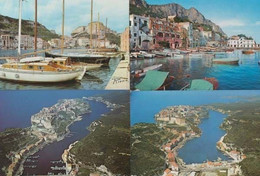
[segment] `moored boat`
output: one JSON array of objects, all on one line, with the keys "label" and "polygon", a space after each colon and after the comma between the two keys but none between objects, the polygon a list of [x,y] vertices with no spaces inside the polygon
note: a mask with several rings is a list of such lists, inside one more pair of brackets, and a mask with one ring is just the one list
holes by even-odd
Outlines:
[{"label": "moored boat", "polygon": [[83,68],[72,68],[71,66],[63,65],[56,64],[54,61],[42,58],[43,57],[36,57],[34,58],[29,58],[23,59],[19,62],[13,62],[4,64],[0,66],[0,79],[22,82],[39,83],[46,83],[61,82],[72,81],[72,80],[76,81],[80,81],[83,77],[87,69]]},{"label": "moored boat", "polygon": [[143,68],[143,69],[135,71],[135,75],[133,75],[137,78],[145,76],[148,71],[153,70],[159,70],[162,66],[162,64],[157,64],[159,65],[155,65]]},{"label": "moored boat", "polygon": [[216,64],[225,64],[238,65],[239,61],[239,58],[221,58],[217,59],[213,59],[213,63]]},{"label": "moored boat", "polygon": [[242,53],[245,54],[253,54],[256,53],[252,50],[243,50]]}]

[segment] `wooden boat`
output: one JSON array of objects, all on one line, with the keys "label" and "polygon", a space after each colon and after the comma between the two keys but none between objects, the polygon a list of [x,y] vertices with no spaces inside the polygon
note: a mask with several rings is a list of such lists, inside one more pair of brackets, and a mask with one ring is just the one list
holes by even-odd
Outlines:
[{"label": "wooden boat", "polygon": [[196,79],[192,80],[190,84],[188,84],[180,90],[193,90],[191,91],[196,90],[214,90],[214,87],[212,83],[204,79]]},{"label": "wooden boat", "polygon": [[104,66],[108,66],[110,61],[111,57],[107,57],[103,55],[93,54],[83,54],[73,53],[63,54],[55,53],[45,52],[45,56],[48,57],[53,57],[51,58],[60,57],[66,57],[70,58],[72,62],[80,62],[85,63],[98,64],[102,64]]},{"label": "wooden boat", "polygon": [[141,55],[145,58],[153,58],[157,55],[149,53],[148,53],[144,51],[140,51],[140,55]]},{"label": "wooden boat", "polygon": [[242,53],[245,54],[253,54],[256,53],[252,50],[243,50]]},{"label": "wooden boat", "polygon": [[153,70],[149,70],[146,75],[142,81],[134,87],[138,90],[144,91],[159,90],[164,90],[171,84],[174,77],[169,77],[169,72],[164,72]]},{"label": "wooden boat", "polygon": [[64,64],[59,64],[55,63],[55,61],[50,59],[46,59],[42,57],[31,57],[33,58],[28,58],[22,59],[18,62],[7,63],[0,66],[0,79],[23,82],[38,83],[49,83],[58,82],[75,81],[79,81],[83,78],[84,74],[85,76],[86,68],[79,68],[81,67],[74,68],[71,66],[66,65],[65,61]]},{"label": "wooden boat", "polygon": [[[86,68],[74,68],[66,64],[64,60],[60,62],[60,64],[55,63],[52,59],[41,57],[33,57],[25,58],[21,59],[21,36],[22,14],[22,0],[19,0],[19,11],[18,44],[18,49],[19,61],[7,63],[0,65],[0,79],[15,81],[24,82],[41,83],[45,83],[62,82],[76,80],[81,80],[86,72]],[[35,49],[37,49],[37,28],[35,24]],[[36,0],[35,9],[37,15],[37,0]],[[35,23],[37,24],[37,17]]]},{"label": "wooden boat", "polygon": [[162,64],[157,64],[159,65],[155,65],[143,68],[144,69],[135,71],[135,75],[133,75],[137,78],[145,76],[148,71],[153,70],[159,70],[162,66]]},{"label": "wooden boat", "polygon": [[237,58],[221,58],[219,59],[213,59],[213,63],[216,64],[225,64],[238,65],[239,61],[239,59]]}]

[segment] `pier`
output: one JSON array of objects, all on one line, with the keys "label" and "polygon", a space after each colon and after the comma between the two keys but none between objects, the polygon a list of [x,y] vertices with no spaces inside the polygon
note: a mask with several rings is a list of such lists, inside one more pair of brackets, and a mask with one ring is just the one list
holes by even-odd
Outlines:
[{"label": "pier", "polygon": [[105,89],[108,90],[129,90],[130,86],[130,65],[129,61],[130,59],[129,55],[126,55],[125,58],[125,60],[121,60],[112,76]]}]

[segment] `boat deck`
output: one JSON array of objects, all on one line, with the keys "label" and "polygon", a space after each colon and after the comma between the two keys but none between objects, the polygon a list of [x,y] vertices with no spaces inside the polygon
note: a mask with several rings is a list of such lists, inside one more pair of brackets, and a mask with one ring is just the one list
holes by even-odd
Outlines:
[{"label": "boat deck", "polygon": [[130,58],[129,55],[125,57],[125,60],[121,60],[112,76],[105,89],[108,90],[129,90],[130,88],[130,67],[129,62]]}]

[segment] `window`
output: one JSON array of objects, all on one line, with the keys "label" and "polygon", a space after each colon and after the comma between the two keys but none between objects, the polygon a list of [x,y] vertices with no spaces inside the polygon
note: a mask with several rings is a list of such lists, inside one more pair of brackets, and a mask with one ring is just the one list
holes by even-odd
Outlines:
[{"label": "window", "polygon": [[130,27],[132,23],[130,22],[132,21],[129,21],[129,25]]},{"label": "window", "polygon": [[63,63],[65,62],[60,62],[61,65],[65,64]]},{"label": "window", "polygon": [[33,66],[28,66],[29,69],[33,69]]},{"label": "window", "polygon": [[134,33],[134,37],[137,37],[137,33]]},{"label": "window", "polygon": [[42,66],[38,66],[39,71],[40,70],[43,70],[43,67]]},{"label": "window", "polygon": [[134,26],[137,26],[137,23],[135,21]]}]

